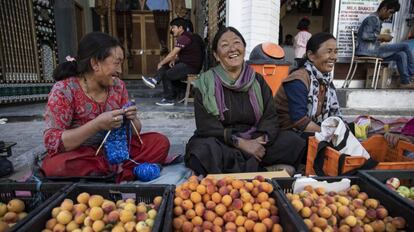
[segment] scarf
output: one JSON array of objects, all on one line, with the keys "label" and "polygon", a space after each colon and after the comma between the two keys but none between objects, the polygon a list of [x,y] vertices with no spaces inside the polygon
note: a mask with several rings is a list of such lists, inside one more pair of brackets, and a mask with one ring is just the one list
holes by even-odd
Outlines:
[{"label": "scarf", "polygon": [[[307,116],[311,118],[315,123],[321,123],[325,119],[331,116],[335,116],[342,117],[339,107],[339,104],[337,99],[336,90],[333,83],[333,78],[330,72],[328,73],[321,73],[310,61],[306,61],[305,65],[305,69],[308,73],[310,77],[310,84],[308,96],[307,101]],[[318,97],[320,84],[324,84],[326,87],[326,96],[322,106],[321,114],[317,118],[316,114],[318,106],[319,101]]]},{"label": "scarf", "polygon": [[253,69],[244,62],[242,71],[236,80],[231,79],[222,66],[219,65],[199,75],[201,77],[195,81],[195,85],[199,90],[202,96],[203,101],[203,105],[207,112],[218,117],[220,121],[224,121],[224,112],[228,110],[228,109],[225,103],[224,96],[223,86],[231,90],[238,92],[248,92],[250,102],[252,106],[255,116],[256,126],[259,121],[263,113],[264,106],[263,105],[263,100],[260,86],[255,77],[255,73]]}]

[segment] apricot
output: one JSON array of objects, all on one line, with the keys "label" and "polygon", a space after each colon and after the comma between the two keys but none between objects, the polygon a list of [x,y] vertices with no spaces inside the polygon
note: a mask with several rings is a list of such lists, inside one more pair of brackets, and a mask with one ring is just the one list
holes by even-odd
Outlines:
[{"label": "apricot", "polygon": [[224,225],[224,221],[221,217],[217,217],[213,220],[213,224],[221,227],[222,226]]},{"label": "apricot", "polygon": [[255,197],[258,197],[256,196],[260,193],[258,187],[254,187],[252,191],[251,190],[251,195]]},{"label": "apricot", "polygon": [[241,189],[244,185],[243,181],[239,180],[235,180],[230,184],[232,185],[234,189]]},{"label": "apricot", "polygon": [[354,216],[360,219],[362,219],[366,216],[366,212],[365,210],[361,208],[358,208],[354,210]]},{"label": "apricot", "polygon": [[66,226],[66,231],[74,231],[74,230],[79,228],[79,226],[76,222],[73,221],[69,222]]},{"label": "apricot", "polygon": [[374,231],[373,227],[369,224],[364,224],[363,226],[364,232],[374,232]]},{"label": "apricot", "polygon": [[255,224],[253,230],[255,232],[266,232],[267,230],[267,229],[266,225],[260,222],[259,222]]},{"label": "apricot", "polygon": [[248,219],[246,220],[245,221],[244,226],[247,231],[249,231],[253,230],[254,226],[255,226],[255,222],[253,220],[249,219]]},{"label": "apricot", "polygon": [[240,215],[236,217],[235,221],[234,221],[237,226],[243,226],[246,220],[246,217],[245,217],[241,215]]},{"label": "apricot", "polygon": [[332,212],[330,208],[328,207],[321,207],[323,208],[319,208],[318,213],[318,215],[324,218],[328,219],[332,214]]},{"label": "apricot", "polygon": [[189,220],[190,220],[196,216],[196,212],[192,209],[190,209],[186,211],[185,214],[186,218]]},{"label": "apricot", "polygon": [[63,210],[72,211],[72,210],[74,206],[73,201],[70,199],[64,199],[60,206],[61,209]]},{"label": "apricot", "polygon": [[223,186],[219,188],[218,193],[223,196],[229,194],[230,192],[230,190],[226,187],[228,186]]},{"label": "apricot", "polygon": [[211,200],[211,196],[209,194],[205,194],[203,195],[202,196],[202,200],[204,204]]},{"label": "apricot", "polygon": [[308,218],[307,218],[303,220],[308,229],[311,230],[313,227],[313,222]]},{"label": "apricot", "polygon": [[150,209],[147,213],[149,218],[154,219],[155,219],[157,215],[157,211],[154,209]]},{"label": "apricot", "polygon": [[364,202],[367,198],[368,200],[368,195],[364,192],[360,192],[357,196],[357,198],[363,200]]},{"label": "apricot", "polygon": [[340,217],[345,218],[350,215],[350,211],[348,207],[346,206],[342,206],[342,205],[338,208],[337,212]]},{"label": "apricot", "polygon": [[272,230],[272,232],[283,232],[283,229],[281,225],[279,224],[274,224]]},{"label": "apricot", "polygon": [[270,216],[270,211],[266,209],[262,208],[260,208],[257,212],[258,216],[260,220],[264,220],[265,218],[269,218]]},{"label": "apricot", "polygon": [[49,219],[46,223],[45,228],[48,229],[52,230],[57,223],[58,223],[56,219],[57,218],[53,218]]},{"label": "apricot", "polygon": [[[237,198],[238,199],[234,199],[231,204],[231,206],[233,209],[240,210],[243,208],[243,204],[242,200]],[[223,202],[224,197],[222,200]],[[225,204],[224,201],[223,204]]]},{"label": "apricot", "polygon": [[351,230],[350,226],[349,226],[345,224],[341,225],[339,228],[339,232],[350,232]]},{"label": "apricot", "polygon": [[296,200],[296,199],[291,202],[291,203],[293,207],[294,207],[297,212],[298,212],[304,207],[302,202],[300,200]]},{"label": "apricot", "polygon": [[224,178],[219,180],[218,179],[216,186],[217,184],[218,189],[219,188],[227,185],[227,183],[225,179]]},{"label": "apricot", "polygon": [[240,196],[240,194],[238,190],[236,189],[232,189],[234,190],[231,190],[229,194],[232,198],[233,199],[239,198]]},{"label": "apricot", "polygon": [[325,218],[321,218],[319,217],[317,218],[313,221],[314,225],[314,226],[318,227],[323,230],[324,229],[326,228],[328,224],[327,225],[327,220]]},{"label": "apricot", "polygon": [[104,200],[104,202],[103,202],[101,207],[106,214],[107,214],[112,211],[116,209],[116,206],[114,202],[108,200]]},{"label": "apricot", "polygon": [[92,207],[89,213],[89,217],[93,220],[95,220],[93,221],[99,220],[103,218],[104,213],[102,209],[103,208],[97,207]]},{"label": "apricot", "polygon": [[222,203],[227,207],[231,205],[232,203],[232,199],[230,195],[226,195],[222,197],[221,202]]},{"label": "apricot", "polygon": [[216,215],[213,211],[209,210],[206,210],[203,216],[204,220],[208,221],[213,222],[216,217]]},{"label": "apricot", "polygon": [[246,203],[251,201],[252,197],[252,195],[250,194],[251,193],[245,192],[241,194],[241,198],[240,198],[242,201]]},{"label": "apricot", "polygon": [[223,220],[226,222],[234,222],[236,220],[237,216],[237,214],[233,211],[228,211],[230,212],[226,212],[223,216]]},{"label": "apricot", "polygon": [[312,212],[312,210],[308,207],[304,207],[300,212],[300,213],[302,217],[303,218],[307,218],[311,216]]},{"label": "apricot", "polygon": [[195,211],[198,216],[203,216],[205,211],[205,207],[201,204],[202,205],[196,205],[195,207]]},{"label": "apricot", "polygon": [[60,211],[56,218],[58,222],[59,223],[65,225],[69,223],[72,219],[73,217],[71,213],[72,212],[70,212],[66,210],[61,210],[63,211]]},{"label": "apricot", "polygon": [[225,225],[225,229],[228,231],[235,231],[237,228],[236,224],[232,222],[227,222]]},{"label": "apricot", "polygon": [[89,197],[88,203],[89,207],[100,207],[102,204],[104,200],[102,196],[98,195],[93,195]]},{"label": "apricot", "polygon": [[75,213],[74,220],[75,222],[79,224],[83,224],[84,220],[85,222],[86,214],[81,212],[76,214]]},{"label": "apricot", "polygon": [[184,200],[186,200],[190,198],[191,192],[190,190],[184,189],[180,191],[178,195],[178,196]]},{"label": "apricot", "polygon": [[392,224],[394,225],[396,229],[404,229],[406,225],[406,222],[404,218],[402,217],[394,217],[392,220]]},{"label": "apricot", "polygon": [[249,192],[253,190],[254,186],[254,184],[250,182],[246,182],[244,185],[245,189]]},{"label": "apricot", "polygon": [[236,232],[246,232],[247,231],[244,227],[240,226],[238,226],[236,230]]},{"label": "apricot", "polygon": [[24,211],[25,207],[25,205],[23,201],[19,199],[13,199],[9,201],[7,205],[7,210],[10,212],[15,212],[17,214]]},{"label": "apricot", "polygon": [[191,201],[194,203],[198,203],[202,201],[202,199],[201,195],[197,192],[192,192],[190,196]]},{"label": "apricot", "polygon": [[[138,206],[136,206],[136,211],[137,213],[141,212],[142,213],[146,213],[147,211],[147,206],[144,204],[138,204]],[[125,204],[123,208],[124,209],[125,209],[126,203]]]},{"label": "apricot", "polygon": [[275,205],[271,205],[270,207],[270,211],[271,215],[277,215],[278,213],[278,209]]},{"label": "apricot", "polygon": [[215,191],[216,193],[216,186],[212,185],[214,184],[209,184],[206,186],[206,190],[207,194],[212,195]]},{"label": "apricot", "polygon": [[[150,217],[146,214],[148,213],[138,212],[136,215],[136,221],[144,221],[148,219]],[[175,215],[178,216],[180,215]]]},{"label": "apricot", "polygon": [[216,208],[215,206],[215,211],[217,215],[222,216],[226,213],[227,209],[224,205],[220,203],[221,204],[217,204]]},{"label": "apricot", "polygon": [[209,230],[211,230],[213,228],[214,224],[210,221],[203,221],[202,227],[204,231]]},{"label": "apricot", "polygon": [[197,182],[189,182],[188,188],[190,189],[188,190],[195,191],[196,191],[198,184]]},{"label": "apricot", "polygon": [[65,225],[60,224],[56,224],[52,231],[55,232],[64,232],[66,229]]},{"label": "apricot", "polygon": [[206,186],[202,185],[198,185],[196,189],[196,190],[200,195],[204,195],[206,192]]},{"label": "apricot", "polygon": [[82,203],[78,203],[78,204],[73,205],[73,211],[76,215],[76,213],[81,213],[85,212],[88,207],[87,205]]},{"label": "apricot", "polygon": [[193,208],[194,205],[192,201],[190,200],[185,200],[181,203],[183,204],[181,205],[184,210],[188,210]]},{"label": "apricot", "polygon": [[355,216],[349,215],[351,216],[347,216],[345,219],[345,223],[351,227],[353,227],[357,224],[357,220]]},{"label": "apricot", "polygon": [[386,208],[382,207],[378,207],[376,210],[376,214],[378,219],[383,219],[387,217],[388,216],[388,212]]},{"label": "apricot", "polygon": [[87,204],[89,200],[90,194],[86,192],[82,192],[84,193],[80,193],[77,197],[77,202],[80,203]]},{"label": "apricot", "polygon": [[366,217],[371,220],[375,220],[377,218],[376,211],[375,209],[368,209],[366,212]]},{"label": "apricot", "polygon": [[86,226],[92,227],[93,221],[88,215],[87,217],[85,217],[83,224]]},{"label": "apricot", "polygon": [[123,223],[125,224],[126,223],[135,219],[134,215],[130,210],[126,210],[124,209],[120,211],[120,215],[119,220]]},{"label": "apricot", "polygon": [[365,199],[364,205],[368,208],[376,209],[377,208],[379,204],[378,200],[371,198],[366,200]]},{"label": "apricot", "polygon": [[126,232],[135,232],[136,224],[134,221],[128,221],[130,222],[125,223],[124,228]]},{"label": "apricot", "polygon": [[175,216],[179,216],[179,215],[183,214],[183,210],[181,206],[177,206],[175,207],[174,207],[173,211]]},{"label": "apricot", "polygon": [[121,226],[117,225],[113,227],[111,231],[112,232],[125,232],[125,228],[124,230],[123,226]]},{"label": "apricot", "polygon": [[385,223],[381,220],[376,220],[370,223],[370,224],[374,231],[385,231]]},{"label": "apricot", "polygon": [[245,214],[246,212],[246,214],[253,209],[253,207],[252,203],[248,202],[244,204],[242,209]]},{"label": "apricot", "polygon": [[258,221],[259,218],[257,212],[252,210],[251,212],[250,210],[247,214],[247,218],[250,219],[254,221]]},{"label": "apricot", "polygon": [[211,200],[217,204],[221,202],[222,195],[221,197],[220,193],[216,192],[215,192],[211,195]]},{"label": "apricot", "polygon": [[212,229],[210,230],[213,232],[222,232],[223,231],[221,227],[216,225],[213,225]]},{"label": "apricot", "polygon": [[208,201],[205,203],[205,207],[210,210],[213,210],[215,208],[216,204],[216,203],[212,201]]}]

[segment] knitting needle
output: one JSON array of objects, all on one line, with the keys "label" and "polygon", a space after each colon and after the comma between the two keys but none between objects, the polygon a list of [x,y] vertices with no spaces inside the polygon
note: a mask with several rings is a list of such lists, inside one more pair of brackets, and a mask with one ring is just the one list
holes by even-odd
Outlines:
[{"label": "knitting needle", "polygon": [[143,142],[137,129],[133,122],[134,121],[130,121],[133,127],[135,132],[137,135],[139,141],[143,146]]},{"label": "knitting needle", "polygon": [[104,143],[105,143],[108,137],[111,132],[111,130],[109,130],[105,136],[102,142],[98,148],[96,152],[95,156],[97,156]]}]

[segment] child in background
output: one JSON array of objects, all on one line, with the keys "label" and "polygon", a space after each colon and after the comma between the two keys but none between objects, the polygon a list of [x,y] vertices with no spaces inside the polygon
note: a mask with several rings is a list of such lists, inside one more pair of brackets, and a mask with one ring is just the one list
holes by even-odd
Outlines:
[{"label": "child in background", "polygon": [[303,58],[304,55],[306,51],[306,45],[308,41],[312,35],[309,31],[310,21],[308,17],[303,17],[299,22],[297,26],[297,28],[299,31],[297,35],[295,36],[294,40],[295,58]]}]

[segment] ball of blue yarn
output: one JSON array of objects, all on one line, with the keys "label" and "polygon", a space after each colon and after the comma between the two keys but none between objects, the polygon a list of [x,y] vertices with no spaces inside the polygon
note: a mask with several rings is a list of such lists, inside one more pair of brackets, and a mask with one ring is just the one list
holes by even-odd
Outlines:
[{"label": "ball of blue yarn", "polygon": [[159,177],[160,175],[161,170],[159,166],[159,165],[152,163],[144,163],[140,164],[134,168],[133,172],[136,178],[141,181],[146,182],[153,180]]}]

